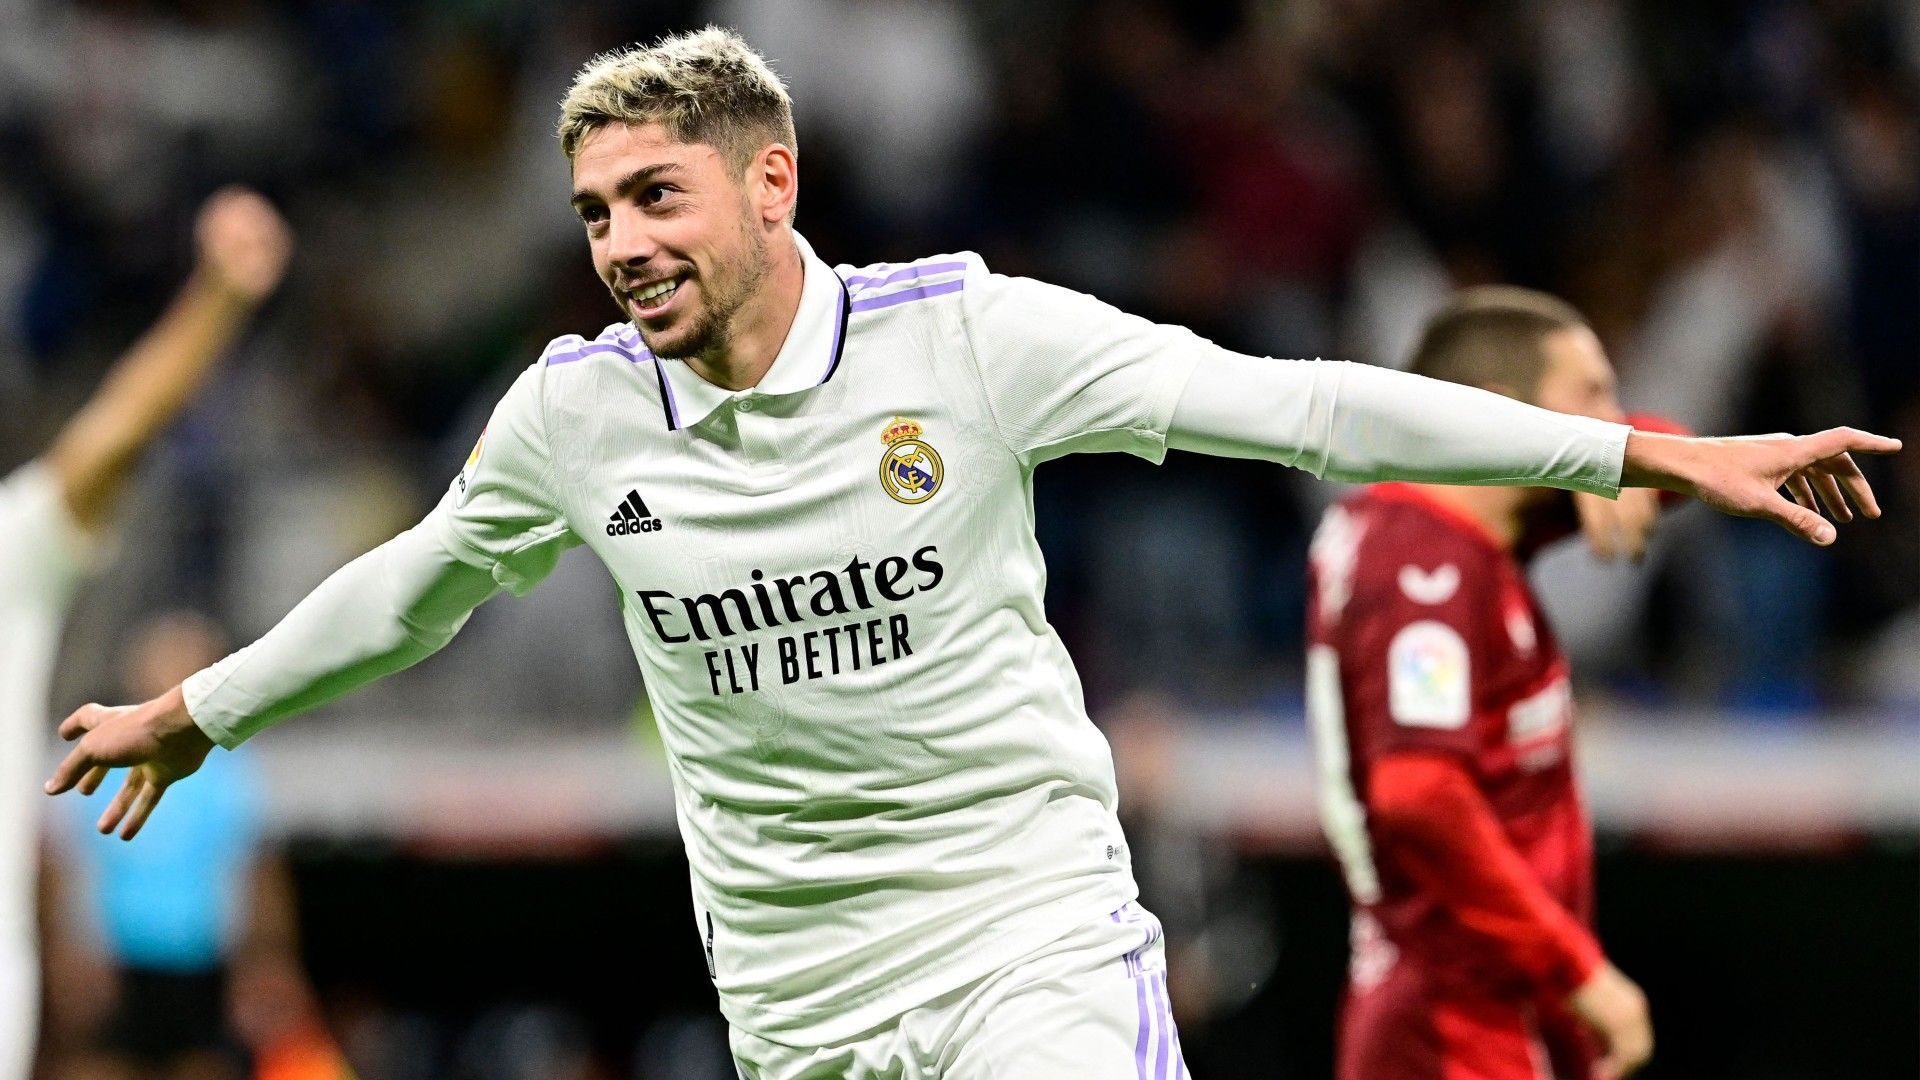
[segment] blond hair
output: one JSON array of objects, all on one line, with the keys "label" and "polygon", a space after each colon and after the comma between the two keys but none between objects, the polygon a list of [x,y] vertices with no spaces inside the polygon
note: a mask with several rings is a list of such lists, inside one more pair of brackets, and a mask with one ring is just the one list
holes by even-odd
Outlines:
[{"label": "blond hair", "polygon": [[736,174],[744,171],[762,149],[776,141],[797,153],[790,98],[782,80],[736,32],[711,25],[703,30],[667,36],[650,46],[630,46],[597,55],[581,69],[562,102],[557,134],[569,162],[589,134],[608,124],[660,124],[676,142],[705,144],[716,148]]}]

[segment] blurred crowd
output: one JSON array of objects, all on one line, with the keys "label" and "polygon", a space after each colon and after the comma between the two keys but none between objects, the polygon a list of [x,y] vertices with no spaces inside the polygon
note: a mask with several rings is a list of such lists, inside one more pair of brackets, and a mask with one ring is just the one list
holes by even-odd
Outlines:
[{"label": "blurred crowd", "polygon": [[[334,567],[418,519],[454,474],[504,386],[554,335],[597,331],[615,312],[590,272],[551,126],[570,75],[594,51],[711,21],[737,26],[791,83],[805,168],[799,227],[829,262],[864,263],[974,248],[997,270],[1058,281],[1253,354],[1401,364],[1423,319],[1457,286],[1502,280],[1556,291],[1586,312],[1618,365],[1625,403],[1709,433],[1803,431],[1845,422],[1920,441],[1920,6],[1903,0],[1759,0],[1674,4],[1640,0],[590,0],[551,5],[507,0],[9,0],[0,19],[0,468],[30,457],[182,280],[194,208],[217,186],[244,181],[272,195],[300,234],[292,281],[221,381],[159,452],[117,537],[121,558],[81,605],[55,692],[55,709],[123,691],[116,665],[145,615],[191,607],[242,642],[262,632]],[[1540,587],[1588,689],[1650,707],[1715,706],[1758,718],[1920,710],[1920,453],[1868,466],[1891,520],[1848,530],[1828,552],[1799,545],[1771,527],[1683,510],[1669,521],[1646,566],[1603,566],[1575,547],[1546,555]],[[1037,518],[1052,570],[1049,610],[1079,662],[1096,713],[1137,714],[1144,695],[1199,711],[1255,706],[1296,713],[1306,538],[1335,489],[1281,468],[1174,454],[1159,470],[1120,458],[1069,458],[1040,471]],[[609,579],[578,551],[530,598],[491,603],[443,656],[335,706],[336,718],[435,723],[454,736],[529,723],[564,732],[624,723],[641,697]],[[1159,901],[1190,941],[1241,915],[1202,890]],[[654,1034],[662,1059],[724,1065],[709,1018]],[[1190,885],[1230,873],[1204,846],[1166,837],[1167,881]],[[1239,986],[1248,955],[1194,951],[1189,1001],[1206,1001],[1209,964]],[[453,1076],[518,1077],[479,1027]],[[363,1062],[418,1036],[390,1017],[361,1025]],[[564,1047],[569,1028],[536,1010],[495,1024]],[[556,1076],[557,1049],[524,1074]]]},{"label": "blurred crowd", "polygon": [[[1894,0],[1784,0],[1676,5],[1611,0],[946,3],[915,0],[369,3],[352,0],[19,0],[0,9],[0,275],[0,456],[19,461],[154,312],[181,275],[191,211],[219,183],[249,181],[281,201],[302,238],[295,278],[243,360],[170,443],[126,529],[137,547],[82,615],[61,688],[70,697],[98,691],[128,613],[187,604],[210,610],[239,639],[255,636],[334,566],[414,520],[450,477],[506,381],[555,334],[597,330],[613,313],[588,271],[551,125],[569,74],[595,50],[710,20],[739,26],[792,83],[806,168],[800,227],[829,260],[861,263],[972,247],[997,269],[1055,280],[1252,353],[1400,363],[1422,319],[1457,285],[1504,280],[1557,291],[1586,311],[1620,368],[1625,402],[1709,433],[1812,429],[1843,421],[1914,438],[1920,415],[1920,9]],[[1920,700],[1920,458],[1875,471],[1893,518],[1820,553],[1759,525],[1678,514],[1648,567],[1602,567],[1576,550],[1551,555],[1547,600],[1589,684],[1631,699],[1797,715],[1831,703],[1905,707]],[[1303,541],[1333,488],[1274,468],[1177,456],[1158,472],[1132,461],[1076,458],[1041,471],[1040,524],[1053,569],[1051,613],[1080,660],[1096,708],[1136,690],[1170,691],[1201,704],[1294,706]],[[530,600],[495,605],[436,663],[354,699],[349,710],[482,725],[529,712],[590,725],[621,715],[638,696],[606,577],[579,555]]]}]

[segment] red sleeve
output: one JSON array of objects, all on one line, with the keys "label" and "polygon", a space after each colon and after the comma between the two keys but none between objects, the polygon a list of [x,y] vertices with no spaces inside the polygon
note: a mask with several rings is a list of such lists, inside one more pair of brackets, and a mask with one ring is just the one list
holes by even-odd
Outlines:
[{"label": "red sleeve", "polygon": [[1487,734],[1480,707],[1479,679],[1487,665],[1485,644],[1501,584],[1496,552],[1476,538],[1429,527],[1371,539],[1360,564],[1339,644],[1349,692],[1348,713],[1369,758],[1384,753],[1409,750],[1478,756]]},{"label": "red sleeve", "polygon": [[1376,759],[1368,773],[1369,811],[1373,828],[1396,839],[1403,870],[1440,901],[1461,925],[1490,939],[1511,964],[1556,1001],[1587,981],[1604,959],[1596,938],[1548,894],[1508,838],[1464,766],[1446,755],[1400,753]]}]

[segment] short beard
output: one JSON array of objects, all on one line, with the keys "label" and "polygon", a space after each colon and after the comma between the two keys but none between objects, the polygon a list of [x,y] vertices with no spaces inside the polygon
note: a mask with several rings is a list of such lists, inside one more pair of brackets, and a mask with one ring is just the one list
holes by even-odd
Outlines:
[{"label": "short beard", "polygon": [[[663,347],[648,339],[646,343],[654,355],[662,358],[684,360],[717,357],[731,345],[734,321],[739,312],[760,290],[771,269],[766,238],[743,217],[744,255],[733,266],[716,266],[714,275],[700,279],[706,302],[699,317],[676,342]],[[731,282],[722,288],[720,282],[727,279]],[[641,329],[635,319],[635,330]]]}]

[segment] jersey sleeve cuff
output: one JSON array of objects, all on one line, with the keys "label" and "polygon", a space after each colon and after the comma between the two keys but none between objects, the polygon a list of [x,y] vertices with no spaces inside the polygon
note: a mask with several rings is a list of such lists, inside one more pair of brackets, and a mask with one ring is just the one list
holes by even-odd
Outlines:
[{"label": "jersey sleeve cuff", "polygon": [[1572,475],[1566,478],[1574,489],[1613,498],[1620,493],[1628,435],[1634,430],[1631,426],[1593,418],[1568,415],[1566,418],[1583,438],[1587,451],[1580,459]]},{"label": "jersey sleeve cuff", "polygon": [[229,751],[242,744],[253,732],[247,723],[247,715],[234,707],[233,703],[223,700],[222,690],[230,687],[229,679],[230,667],[241,654],[237,653],[220,662],[196,672],[183,681],[181,689],[186,710],[196,726],[214,742]]}]

